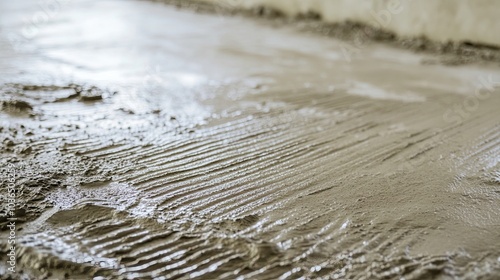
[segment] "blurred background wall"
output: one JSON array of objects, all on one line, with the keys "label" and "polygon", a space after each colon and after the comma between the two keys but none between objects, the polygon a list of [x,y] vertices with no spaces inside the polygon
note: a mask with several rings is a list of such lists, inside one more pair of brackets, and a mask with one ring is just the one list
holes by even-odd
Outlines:
[{"label": "blurred background wall", "polygon": [[347,20],[353,20],[392,31],[401,36],[417,37],[423,35],[431,39],[439,41],[468,41],[476,43],[500,46],[500,0],[495,0],[202,0],[237,7],[249,8],[260,5],[276,9],[288,15],[292,16],[302,13],[313,12],[319,14],[324,21],[331,22],[341,22]]}]

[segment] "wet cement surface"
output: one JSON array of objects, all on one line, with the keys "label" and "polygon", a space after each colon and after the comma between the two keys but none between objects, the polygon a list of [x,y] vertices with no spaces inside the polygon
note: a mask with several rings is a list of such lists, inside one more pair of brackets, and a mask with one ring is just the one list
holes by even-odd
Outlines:
[{"label": "wet cement surface", "polygon": [[[245,18],[200,14],[159,3],[136,1],[66,1],[51,10],[30,1],[0,2],[0,127],[2,182],[2,218],[0,274],[9,279],[9,223],[16,217],[15,278],[84,279],[154,279],[497,279],[500,274],[500,95],[500,68],[481,64],[452,67],[422,63],[434,57],[367,42],[356,52],[345,55],[345,42]],[[13,205],[6,199],[15,192]]]}]

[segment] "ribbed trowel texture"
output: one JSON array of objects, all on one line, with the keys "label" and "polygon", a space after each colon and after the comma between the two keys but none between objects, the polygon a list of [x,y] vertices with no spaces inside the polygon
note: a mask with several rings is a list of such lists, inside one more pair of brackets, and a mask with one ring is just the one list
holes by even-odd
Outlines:
[{"label": "ribbed trowel texture", "polygon": [[[342,42],[248,19],[197,14],[156,3],[137,1],[76,1],[26,43],[37,51],[10,48],[8,42],[1,45],[0,76],[2,171],[15,169],[18,194],[17,273],[35,279],[86,279],[101,276],[105,279],[364,279],[497,279],[500,274],[500,209],[500,132],[499,97],[500,71],[493,67],[470,65],[456,68],[419,63],[432,58],[368,43],[346,60]],[[5,32],[15,32],[29,9],[18,7],[26,2],[0,2]],[[0,237],[1,251],[0,274],[7,279],[8,231],[3,229]]]}]

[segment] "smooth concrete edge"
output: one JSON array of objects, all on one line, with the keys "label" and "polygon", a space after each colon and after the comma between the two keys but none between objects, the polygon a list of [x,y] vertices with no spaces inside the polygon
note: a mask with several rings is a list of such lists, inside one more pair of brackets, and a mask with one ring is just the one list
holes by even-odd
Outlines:
[{"label": "smooth concrete edge", "polygon": [[257,6],[266,6],[280,11],[289,16],[312,12],[319,14],[325,22],[342,22],[348,20],[356,21],[391,31],[402,37],[415,37],[424,36],[436,41],[444,42],[449,41],[460,42],[467,41],[480,44],[500,46],[500,37],[495,31],[500,30],[500,19],[497,14],[500,9],[500,1],[487,0],[355,0],[227,0],[201,0],[234,8],[251,8]]}]

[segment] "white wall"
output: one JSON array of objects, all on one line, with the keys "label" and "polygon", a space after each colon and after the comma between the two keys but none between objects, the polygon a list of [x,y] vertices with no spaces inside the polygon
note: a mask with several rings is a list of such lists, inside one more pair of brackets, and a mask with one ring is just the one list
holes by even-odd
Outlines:
[{"label": "white wall", "polygon": [[202,0],[210,2],[218,2],[226,5],[249,8],[256,5],[265,5],[279,10],[291,16],[309,11],[318,12],[326,22],[340,22],[349,19],[381,27],[393,31],[402,36],[417,36],[424,35],[434,40],[443,41],[451,40],[456,41],[470,41],[500,46],[500,0]]}]

